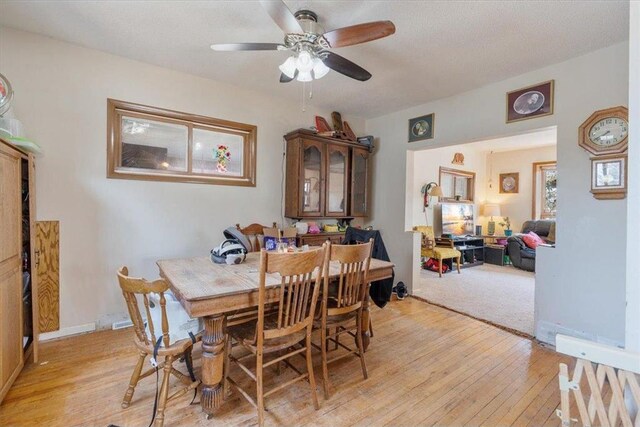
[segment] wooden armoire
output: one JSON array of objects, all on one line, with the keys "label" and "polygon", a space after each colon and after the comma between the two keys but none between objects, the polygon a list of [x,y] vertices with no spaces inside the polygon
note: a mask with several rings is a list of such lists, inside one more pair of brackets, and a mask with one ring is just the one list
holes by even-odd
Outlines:
[{"label": "wooden armoire", "polygon": [[35,252],[35,167],[33,155],[22,151],[0,138],[0,402],[2,400],[27,361],[31,357],[37,362],[38,324],[38,313]]},{"label": "wooden armoire", "polygon": [[299,129],[286,135],[286,171],[285,216],[294,219],[350,219],[368,216],[369,203],[368,186],[370,147],[350,141],[320,136],[307,129]]}]

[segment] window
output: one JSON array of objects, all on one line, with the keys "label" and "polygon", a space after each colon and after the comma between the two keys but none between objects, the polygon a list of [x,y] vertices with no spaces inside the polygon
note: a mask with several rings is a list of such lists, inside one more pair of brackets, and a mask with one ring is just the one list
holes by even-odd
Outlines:
[{"label": "window", "polygon": [[474,198],[475,178],[475,173],[459,170],[441,167],[439,168],[439,184],[443,192],[442,201],[454,201],[473,202]]},{"label": "window", "polygon": [[546,219],[555,218],[556,214],[557,200],[557,164],[553,161],[548,162],[533,163],[533,195],[534,199],[533,208],[533,219]]},{"label": "window", "polygon": [[225,185],[255,186],[256,156],[256,126],[150,107],[108,99],[108,178],[190,182]]}]

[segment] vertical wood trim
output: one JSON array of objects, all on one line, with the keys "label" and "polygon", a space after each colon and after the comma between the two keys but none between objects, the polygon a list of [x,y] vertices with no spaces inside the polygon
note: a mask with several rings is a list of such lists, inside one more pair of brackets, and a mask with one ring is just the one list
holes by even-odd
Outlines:
[{"label": "vertical wood trim", "polygon": [[38,319],[39,331],[44,332],[57,331],[60,327],[59,298],[59,221],[37,221],[36,226],[36,274],[38,281],[38,304],[39,314]]},{"label": "vertical wood trim", "polygon": [[39,299],[38,295],[39,289],[39,282],[36,268],[34,265],[35,260],[36,244],[36,175],[35,158],[33,154],[29,154],[28,158],[29,198],[29,207],[30,239],[31,279],[32,333],[33,338],[31,346],[33,350],[32,355],[34,364],[38,362],[39,350],[39,335],[40,331],[39,322]]},{"label": "vertical wood trim", "polygon": [[[557,165],[557,161],[544,161],[540,162],[534,162],[532,165],[532,219],[537,221],[536,208],[537,202],[542,199],[537,198],[538,180],[538,172],[542,173],[542,167],[549,165]],[[541,207],[541,218],[542,216],[542,205]]]}]

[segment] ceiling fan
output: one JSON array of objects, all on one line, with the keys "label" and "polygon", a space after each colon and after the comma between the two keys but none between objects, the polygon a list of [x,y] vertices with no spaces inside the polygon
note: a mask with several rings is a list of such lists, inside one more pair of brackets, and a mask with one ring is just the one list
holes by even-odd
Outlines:
[{"label": "ceiling fan", "polygon": [[216,51],[253,51],[268,50],[291,51],[292,55],[279,67],[281,71],[280,82],[285,83],[295,80],[306,82],[321,78],[332,69],[344,75],[360,81],[365,81],[371,78],[371,74],[363,68],[328,49],[354,45],[367,42],[386,37],[395,33],[395,25],[390,21],[377,21],[350,26],[326,32],[318,23],[318,16],[310,10],[302,10],[292,13],[286,5],[283,0],[260,0],[261,5],[276,23],[285,33],[284,43],[248,43],[214,44],[210,47]]}]

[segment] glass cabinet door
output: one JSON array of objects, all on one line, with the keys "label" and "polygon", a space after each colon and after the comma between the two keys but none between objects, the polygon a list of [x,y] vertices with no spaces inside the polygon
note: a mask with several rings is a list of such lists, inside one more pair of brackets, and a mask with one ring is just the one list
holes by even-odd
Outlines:
[{"label": "glass cabinet door", "polygon": [[322,216],[324,213],[324,202],[323,198],[324,186],[324,167],[323,144],[313,141],[304,141],[302,148],[302,158],[303,178],[301,182],[302,189],[301,190],[302,198],[301,202],[302,212],[305,216]]},{"label": "glass cabinet door", "polygon": [[327,145],[328,161],[327,165],[326,216],[341,216],[343,217],[347,215],[347,206],[348,202],[347,198],[348,168],[348,157],[349,151],[348,147],[335,145]]},{"label": "glass cabinet door", "polygon": [[366,217],[368,208],[368,197],[367,193],[368,179],[368,161],[369,153],[367,149],[354,148],[352,158],[352,177],[351,200],[351,216],[358,217]]}]

